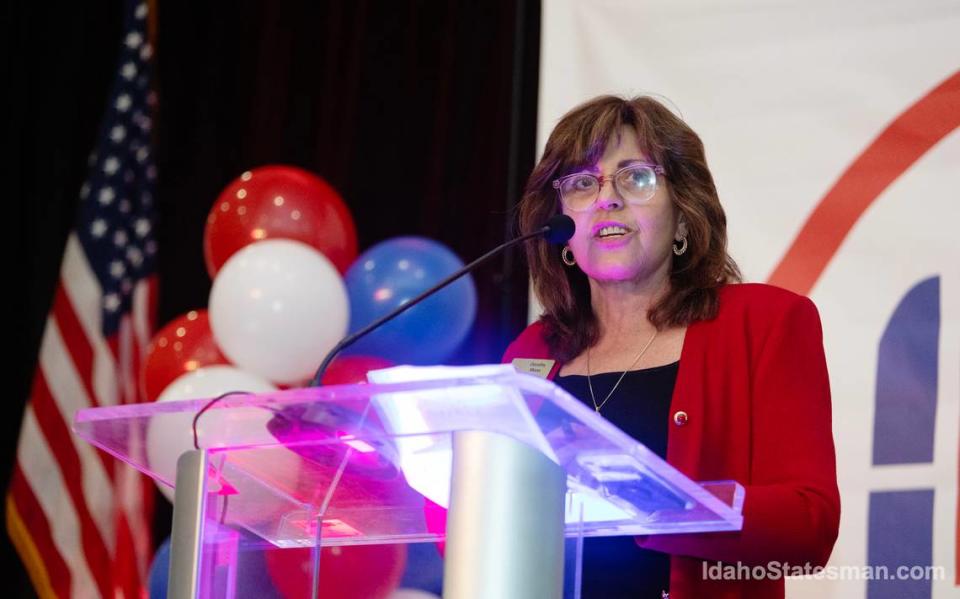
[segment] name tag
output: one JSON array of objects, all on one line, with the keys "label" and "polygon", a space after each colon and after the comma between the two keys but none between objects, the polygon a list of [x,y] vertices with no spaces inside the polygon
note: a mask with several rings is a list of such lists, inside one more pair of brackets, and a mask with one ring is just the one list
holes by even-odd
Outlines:
[{"label": "name tag", "polygon": [[512,360],[512,364],[518,372],[529,374],[546,379],[549,373],[555,364],[556,360],[542,359],[534,359],[516,358]]}]

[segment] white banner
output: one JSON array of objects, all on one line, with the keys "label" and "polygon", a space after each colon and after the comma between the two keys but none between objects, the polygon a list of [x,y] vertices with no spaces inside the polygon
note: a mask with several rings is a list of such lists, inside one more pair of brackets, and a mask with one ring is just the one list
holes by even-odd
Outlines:
[{"label": "white banner", "polygon": [[[842,507],[841,531],[830,565],[848,571],[846,576],[788,580],[788,597],[957,597],[958,477],[960,438],[960,177],[960,5],[959,1],[697,0],[543,0],[538,152],[558,118],[576,104],[602,93],[655,95],[675,109],[702,137],[728,218],[731,251],[749,281],[769,281],[811,296],[821,310],[832,385]],[[942,567],[931,576],[907,576],[897,581],[873,582],[877,566],[890,566],[890,578],[898,577],[894,565]]]}]

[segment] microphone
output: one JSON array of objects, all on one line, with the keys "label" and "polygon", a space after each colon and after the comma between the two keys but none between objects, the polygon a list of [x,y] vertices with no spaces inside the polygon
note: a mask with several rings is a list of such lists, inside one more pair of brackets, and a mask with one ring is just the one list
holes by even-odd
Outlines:
[{"label": "microphone", "polygon": [[[572,237],[575,231],[575,224],[572,218],[563,214],[557,214],[550,218],[538,232],[544,236],[546,240],[552,244],[558,245],[566,242]],[[502,247],[519,240],[531,238],[534,234],[531,234],[509,242]]]},{"label": "microphone", "polygon": [[535,231],[508,241],[489,251],[414,298],[354,333],[342,339],[326,356],[310,382],[309,387],[321,386],[321,380],[327,368],[337,354],[361,338],[461,277],[489,259],[506,249],[529,239],[541,236],[554,245],[564,243],[574,235],[575,225],[573,219],[566,215],[558,214],[547,220],[543,226]]}]

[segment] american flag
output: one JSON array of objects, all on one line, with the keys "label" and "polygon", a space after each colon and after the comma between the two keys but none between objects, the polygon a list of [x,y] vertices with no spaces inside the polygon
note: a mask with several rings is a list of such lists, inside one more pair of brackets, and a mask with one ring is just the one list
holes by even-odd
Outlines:
[{"label": "american flag", "polygon": [[151,47],[147,38],[147,3],[127,0],[119,64],[86,179],[80,191],[77,220],[67,242],[53,304],[47,318],[31,392],[22,423],[15,466],[6,502],[8,532],[40,597],[143,597],[152,548],[151,524],[154,490],[151,482],[128,466],[85,443],[69,430],[77,409],[138,401],[136,379],[141,357],[152,335],[155,290],[154,186],[157,172],[151,156],[151,114],[155,101],[150,89]]}]

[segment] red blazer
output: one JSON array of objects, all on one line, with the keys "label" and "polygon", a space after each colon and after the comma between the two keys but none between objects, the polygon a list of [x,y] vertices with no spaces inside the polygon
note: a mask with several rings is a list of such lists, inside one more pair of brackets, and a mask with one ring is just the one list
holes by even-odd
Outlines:
[{"label": "red blazer", "polygon": [[[838,535],[840,506],[831,423],[830,392],[818,312],[811,300],[779,288],[758,284],[727,285],[720,290],[719,314],[713,320],[691,323],[686,333],[668,421],[667,461],[694,481],[733,479],[745,486],[744,524],[741,532],[678,534],[637,537],[638,545],[671,554],[671,599],[784,597],[784,580],[704,580],[704,560],[757,565],[775,561],[796,567],[825,565]],[[519,358],[554,359],[543,339],[543,325],[539,321],[528,327],[507,349],[503,362]],[[557,361],[547,377],[553,379],[562,365]]]}]

